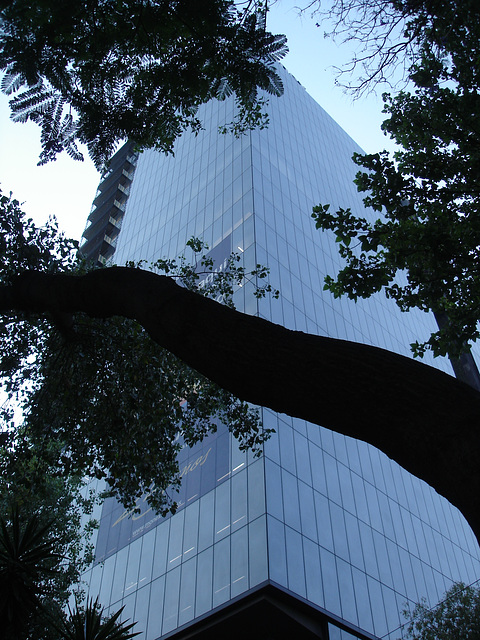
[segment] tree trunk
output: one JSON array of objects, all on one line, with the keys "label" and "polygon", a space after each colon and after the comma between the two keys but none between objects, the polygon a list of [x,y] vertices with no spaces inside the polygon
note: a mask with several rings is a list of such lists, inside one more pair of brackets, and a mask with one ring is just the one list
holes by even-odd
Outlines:
[{"label": "tree trunk", "polygon": [[[468,384],[478,391],[480,391],[480,374],[471,350],[464,344],[467,350],[458,357],[449,356],[450,361],[455,374],[456,378],[465,383]],[[434,315],[440,330],[449,324],[449,321],[447,313],[443,311],[433,311]]]},{"label": "tree trunk", "polygon": [[240,313],[179,287],[169,278],[137,269],[114,267],[81,276],[28,273],[18,277],[13,286],[0,288],[0,311],[21,310],[59,314],[83,312],[95,317],[118,315],[137,320],[150,334],[154,340],[201,373],[244,400],[309,421],[374,445],[410,472],[424,480],[461,510],[480,541],[480,432],[478,425],[480,410],[480,393],[442,372],[413,360],[372,346],[292,331],[262,319]]}]

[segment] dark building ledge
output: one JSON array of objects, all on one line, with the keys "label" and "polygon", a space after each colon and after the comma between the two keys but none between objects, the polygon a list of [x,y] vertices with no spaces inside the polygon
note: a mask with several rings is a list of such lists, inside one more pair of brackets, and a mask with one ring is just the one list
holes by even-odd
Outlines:
[{"label": "dark building ledge", "polygon": [[362,640],[379,640],[377,637],[320,608],[313,605],[273,583],[266,582],[219,607],[193,622],[163,636],[175,640],[231,640],[260,639],[265,640],[283,638],[290,638],[294,640],[329,640],[328,624],[332,624]]}]

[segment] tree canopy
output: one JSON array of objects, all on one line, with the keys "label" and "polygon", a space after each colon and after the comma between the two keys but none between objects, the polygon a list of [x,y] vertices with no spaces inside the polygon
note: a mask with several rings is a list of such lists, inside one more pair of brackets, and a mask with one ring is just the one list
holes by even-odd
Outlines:
[{"label": "tree canopy", "polygon": [[[414,474],[428,482],[462,511],[480,540],[480,471],[478,463],[480,394],[442,373],[406,358],[373,347],[291,331],[257,318],[247,316],[176,284],[171,278],[135,266],[71,272],[74,265],[70,244],[58,243],[51,226],[39,231],[22,217],[17,203],[4,198],[3,249],[6,253],[0,291],[0,311],[2,315],[2,367],[10,393],[17,394],[26,389],[28,400],[26,416],[29,432],[35,443],[57,442],[49,462],[61,472],[82,469],[106,478],[110,488],[128,505],[154,481],[157,490],[151,494],[151,503],[159,509],[173,506],[165,489],[175,476],[176,439],[181,419],[186,437],[201,437],[212,425],[212,414],[224,418],[246,446],[260,445],[265,435],[246,402],[262,405],[372,443]],[[182,277],[172,264],[157,264],[157,271]],[[101,126],[91,140],[104,151]],[[340,245],[349,249],[347,234],[338,233]],[[60,398],[64,398],[68,412],[59,417]],[[412,189],[424,178],[414,175]],[[453,143],[442,149],[447,158]],[[43,148],[50,150],[48,135]],[[250,277],[262,278],[258,271]]]},{"label": "tree canopy", "polygon": [[403,613],[408,619],[406,637],[412,640],[477,640],[480,636],[480,587],[473,585],[466,585],[462,583],[456,583],[449,588],[439,604],[431,608],[424,602],[419,603],[412,609],[408,609]]},{"label": "tree canopy", "polygon": [[[136,499],[147,493],[149,504],[159,511],[175,510],[175,489],[180,483],[177,454],[182,444],[191,446],[216,429],[218,421],[223,422],[237,438],[241,448],[257,451],[269,432],[261,429],[257,411],[194,370],[156,343],[133,317],[70,315],[54,309],[45,317],[37,314],[5,314],[1,324],[0,369],[6,394],[17,400],[23,411],[23,421],[20,429],[5,408],[7,430],[3,435],[5,447],[19,458],[36,454],[55,476],[104,478],[107,485],[127,508],[134,507]],[[76,262],[76,244],[59,234],[53,221],[40,229],[26,218],[18,203],[3,195],[0,199],[0,243],[3,259],[0,282],[7,287],[14,283],[19,274],[33,269],[45,273],[89,272],[84,264]],[[233,288],[248,278],[256,283],[256,296],[275,293],[268,282],[267,271],[259,265],[249,274],[238,263],[238,255],[230,256],[226,269],[215,274],[213,260],[204,254],[205,246],[197,239],[188,243],[192,258],[191,264],[183,257],[178,260],[159,260],[151,267],[159,273],[167,273],[187,289],[200,291],[205,296],[220,297],[227,306],[232,306]],[[126,270],[140,272],[138,264]]]},{"label": "tree canopy", "polygon": [[100,167],[108,161],[119,141],[133,138],[141,149],[153,147],[170,152],[175,139],[186,129],[198,130],[202,125],[196,116],[198,106],[213,98],[222,99],[234,93],[239,107],[236,120],[228,125],[237,132],[253,126],[265,125],[267,118],[258,89],[280,96],[284,88],[273,66],[286,52],[285,37],[273,35],[265,30],[265,4],[255,1],[236,4],[228,0],[147,0],[94,0],[72,4],[57,0],[12,0],[0,6],[0,70],[4,71],[1,87],[6,94],[14,96],[10,102],[13,120],[20,122],[30,119],[40,125],[42,148],[40,164],[52,160],[63,150],[76,159],[83,159],[77,143],[85,143],[95,164]]},{"label": "tree canopy", "polygon": [[[191,446],[216,430],[219,422],[225,423],[243,448],[258,452],[269,431],[262,429],[257,411],[203,376],[153,341],[137,321],[123,317],[97,318],[82,314],[71,315],[53,311],[47,314],[4,314],[0,327],[0,374],[2,387],[15,406],[3,404],[0,440],[0,553],[0,583],[2,619],[8,620],[7,637],[74,638],[85,623],[93,634],[111,632],[111,638],[127,638],[130,628],[117,624],[118,615],[106,620],[97,603],[78,608],[67,618],[64,610],[73,587],[81,601],[81,574],[93,559],[88,540],[96,521],[86,521],[95,500],[113,494],[130,510],[142,495],[155,510],[164,513],[176,510],[175,496],[181,481],[177,455],[181,446]],[[52,220],[39,229],[11,196],[0,196],[0,283],[7,285],[33,267],[39,273],[88,273],[90,267],[77,258],[78,243],[66,239]],[[233,307],[233,290],[247,279],[256,282],[255,294],[260,297],[268,293],[277,294],[268,283],[267,270],[259,265],[247,274],[234,253],[228,258],[226,268],[217,273],[202,241],[192,239],[188,244],[192,259],[159,260],[149,268],[172,275],[185,289],[196,289]],[[107,490],[96,497],[83,478],[104,478]],[[140,271],[140,265],[130,265],[133,272]]]},{"label": "tree canopy", "polygon": [[89,540],[97,524],[92,517],[93,506],[99,498],[81,475],[63,472],[53,461],[64,453],[61,443],[51,438],[40,443],[32,435],[27,424],[11,424],[8,408],[4,405],[1,425],[0,466],[0,618],[4,624],[2,631],[8,639],[17,640],[34,637],[49,640],[57,640],[56,626],[62,619],[73,588],[81,595],[81,576],[93,559],[93,548]]},{"label": "tree canopy", "polygon": [[375,214],[357,215],[347,207],[333,213],[324,204],[313,210],[317,228],[334,232],[337,237],[339,251],[346,264],[336,277],[327,277],[325,286],[337,296],[346,295],[352,299],[369,296],[383,288],[404,312],[415,307],[425,311],[433,311],[441,321],[441,327],[426,342],[411,345],[415,355],[422,355],[427,348],[437,355],[458,356],[479,337],[478,323],[480,319],[480,279],[478,270],[480,239],[479,163],[480,135],[477,115],[480,109],[480,10],[476,2],[434,2],[396,2],[386,3],[407,16],[403,31],[415,44],[415,53],[410,60],[409,79],[411,90],[392,95],[384,94],[386,119],[382,128],[400,147],[393,155],[386,152],[365,155],[355,154],[354,161],[362,168],[355,180],[359,191],[365,194],[364,202]]},{"label": "tree canopy", "polygon": [[[138,268],[112,267],[92,271],[83,275],[26,271],[0,287],[0,310],[1,314],[24,313],[30,322],[38,314],[62,319],[63,325],[81,328],[84,316],[101,319],[123,317],[141,324],[152,340],[233,396],[248,402],[301,418],[373,444],[408,470],[429,483],[462,511],[479,538],[480,534],[478,499],[480,492],[480,472],[477,453],[480,446],[480,433],[477,427],[480,402],[480,393],[438,370],[378,348],[289,330],[259,318],[246,315],[176,284],[171,278]],[[109,422],[98,446],[122,444],[124,436],[113,422]],[[149,467],[153,445],[147,441],[146,472],[156,481],[159,470]],[[127,497],[131,494],[133,469],[125,466]],[[246,432],[264,438],[252,422],[245,419]],[[150,433],[156,443],[162,432],[152,426]],[[172,397],[174,411],[183,395]],[[179,428],[170,426],[172,438]],[[46,423],[44,437],[50,435]],[[136,429],[134,422],[126,429]]]}]

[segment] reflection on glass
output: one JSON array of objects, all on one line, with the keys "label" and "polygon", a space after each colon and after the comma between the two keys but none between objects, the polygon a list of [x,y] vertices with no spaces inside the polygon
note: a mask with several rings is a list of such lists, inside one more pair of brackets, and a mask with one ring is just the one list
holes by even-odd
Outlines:
[{"label": "reflection on glass", "polygon": [[231,539],[231,596],[233,597],[248,589],[248,530],[245,525],[244,527],[233,533]]},{"label": "reflection on glass", "polygon": [[179,625],[185,624],[194,617],[195,597],[196,567],[196,558],[193,557],[182,565],[179,608]]},{"label": "reflection on glass", "polygon": [[167,572],[165,586],[164,608],[162,632],[164,634],[170,631],[176,627],[178,623],[179,595],[180,577],[181,567],[177,567],[172,570]]},{"label": "reflection on glass", "polygon": [[[334,434],[325,429],[264,410],[265,426],[278,428],[259,461],[240,452],[223,428],[192,450],[182,449],[179,458],[183,480],[177,516],[165,519],[155,515],[142,503],[142,514],[129,515],[112,500],[103,506],[97,544],[97,566],[92,572],[90,592],[111,593],[118,603],[125,594],[139,589],[135,611],[147,618],[143,602],[152,578],[146,639],[151,640],[236,595],[270,579],[381,637],[397,624],[397,611],[406,599],[437,598],[447,575],[472,581],[480,570],[477,545],[457,513],[429,489],[366,444]],[[247,295],[250,285],[234,293],[239,310],[261,314],[290,328],[379,345],[406,355],[420,327],[428,331],[427,314],[398,314],[394,306],[382,296],[357,304],[336,300],[323,290],[323,277],[339,268],[335,239],[315,231],[310,215],[312,205],[330,201],[332,211],[346,203],[363,208],[351,179],[356,169],[349,159],[356,146],[292,79],[285,75],[286,96],[269,104],[270,128],[236,139],[216,135],[218,123],[233,119],[233,102],[210,103],[204,107],[206,129],[196,137],[185,135],[177,142],[174,158],[147,151],[140,158],[116,254],[116,262],[176,256],[184,252],[186,239],[199,234],[217,253],[239,247],[246,267],[262,261],[271,268],[271,283],[282,291],[279,299],[259,303]],[[348,634],[332,628],[332,639],[350,640]],[[123,551],[130,547],[127,569]]]},{"label": "reflection on glass", "polygon": [[262,516],[249,524],[249,564],[250,588],[263,582],[268,579],[268,564],[267,541],[267,532],[266,517]]},{"label": "reflection on glass", "polygon": [[289,589],[293,592],[305,597],[306,591],[302,537],[300,534],[289,527],[285,527],[285,535],[287,555],[287,572]]},{"label": "reflection on glass", "polygon": [[214,570],[213,593],[213,606],[215,607],[221,604],[230,598],[230,538],[226,538],[214,544]]},{"label": "reflection on glass", "polygon": [[147,636],[146,640],[154,640],[160,636],[162,631],[164,594],[165,592],[165,576],[164,576],[152,582],[150,596],[148,621],[147,628]]},{"label": "reflection on glass", "polygon": [[[144,639],[147,628],[149,606],[150,590],[150,585],[148,585],[139,589],[136,593],[135,609],[132,617],[130,622],[136,621],[137,625],[133,630],[142,633]],[[140,640],[142,636],[139,637]]]},{"label": "reflection on glass", "polygon": [[116,555],[116,559],[113,582],[111,596],[111,603],[113,604],[123,597],[124,593],[125,578],[129,548],[125,547]]}]

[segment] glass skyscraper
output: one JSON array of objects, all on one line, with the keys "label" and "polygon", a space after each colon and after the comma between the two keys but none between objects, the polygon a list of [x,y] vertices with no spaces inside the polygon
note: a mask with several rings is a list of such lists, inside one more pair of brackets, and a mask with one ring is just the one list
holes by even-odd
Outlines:
[{"label": "glass skyscraper", "polygon": [[[144,507],[140,514],[128,514],[112,499],[103,504],[96,546],[96,563],[85,576],[91,594],[114,611],[125,605],[124,617],[136,619],[142,640],[164,637],[224,637],[373,638],[401,638],[402,608],[424,597],[433,606],[453,581],[474,582],[480,575],[480,553],[476,539],[458,511],[426,485],[371,446],[308,423],[262,409],[263,424],[276,430],[259,460],[240,451],[224,426],[194,449],[181,450],[180,467],[184,477],[177,514],[163,519]],[[310,213],[316,203],[364,208],[352,182],[355,170],[350,156],[358,147],[289,74],[280,67],[286,95],[269,100],[270,127],[236,138],[218,133],[218,126],[233,120],[233,101],[211,102],[201,110],[205,129],[197,136],[185,134],[176,144],[174,157],[147,150],[137,158],[130,147],[118,153],[114,178],[99,190],[86,232],[86,241],[97,247],[116,247],[114,262],[171,257],[184,253],[187,240],[194,235],[206,241],[219,265],[231,251],[237,251],[247,270],[260,263],[270,267],[272,284],[280,289],[280,299],[256,300],[249,282],[235,293],[236,308],[297,330],[372,344],[409,356],[409,344],[434,329],[434,320],[422,313],[401,314],[394,304],[380,295],[355,304],[323,292],[323,278],[339,268],[334,238],[315,230]],[[100,243],[105,231],[111,242]],[[447,360],[439,365],[450,372]]]}]

